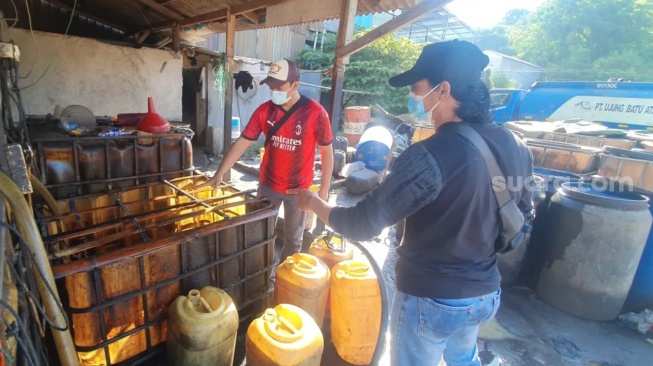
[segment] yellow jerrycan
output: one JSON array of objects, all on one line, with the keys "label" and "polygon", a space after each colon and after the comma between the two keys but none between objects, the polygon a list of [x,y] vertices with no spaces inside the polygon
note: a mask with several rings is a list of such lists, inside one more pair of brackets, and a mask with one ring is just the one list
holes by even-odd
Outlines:
[{"label": "yellow jerrycan", "polygon": [[313,255],[323,261],[330,270],[337,264],[345,260],[349,260],[353,259],[354,252],[351,246],[347,246],[345,241],[340,237],[332,235],[319,235],[312,243],[308,251],[309,254]]},{"label": "yellow jerrycan", "polygon": [[348,260],[337,264],[333,267],[330,288],[331,322],[331,332],[332,340],[338,354],[343,360],[356,365],[369,365],[373,356],[379,332],[381,321],[381,308],[382,304],[379,285],[376,274],[368,263],[352,260]]},{"label": "yellow jerrycan", "polygon": [[316,323],[310,315],[299,307],[288,304],[280,304],[273,308],[267,309],[263,315],[252,322],[247,330],[246,347],[246,359],[248,365],[261,366],[320,366],[324,345],[323,335]]},{"label": "yellow jerrycan", "polygon": [[326,306],[329,288],[330,274],[329,268],[319,259],[313,255],[301,253],[297,253],[287,258],[278,268],[275,279],[274,300],[274,305],[285,304],[292,304],[302,309],[312,317],[320,328],[322,327]]},{"label": "yellow jerrycan", "polygon": [[[352,260],[354,253],[352,247],[346,245],[346,241],[341,237],[337,237],[331,233],[328,235],[320,235],[313,241],[308,251],[308,253],[315,256],[324,262],[330,270],[337,264],[345,260]],[[330,294],[327,300],[327,302],[325,313],[325,319],[330,320]]]},{"label": "yellow jerrycan", "polygon": [[222,290],[214,287],[207,286],[199,290],[195,289],[190,291],[188,296],[180,296],[170,305],[167,332],[167,350],[170,364],[177,366],[199,366],[203,365],[220,366],[231,366],[233,362],[239,319],[237,310],[230,296]]}]

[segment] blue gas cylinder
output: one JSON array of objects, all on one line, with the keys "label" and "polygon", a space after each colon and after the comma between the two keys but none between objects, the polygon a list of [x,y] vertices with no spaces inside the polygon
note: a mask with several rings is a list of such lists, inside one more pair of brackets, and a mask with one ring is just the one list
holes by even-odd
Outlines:
[{"label": "blue gas cylinder", "polygon": [[391,132],[386,127],[380,126],[375,126],[366,130],[362,135],[356,151],[356,161],[361,161],[365,164],[366,168],[377,172],[386,168],[392,156],[392,150],[394,143],[394,139]]}]

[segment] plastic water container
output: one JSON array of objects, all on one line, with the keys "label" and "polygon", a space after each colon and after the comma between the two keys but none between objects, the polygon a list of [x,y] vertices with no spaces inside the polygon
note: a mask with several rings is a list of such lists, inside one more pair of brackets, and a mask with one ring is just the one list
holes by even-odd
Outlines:
[{"label": "plastic water container", "polygon": [[232,126],[231,137],[232,139],[236,139],[240,137],[241,133],[241,127],[240,118],[238,117],[232,117]]},{"label": "plastic water container", "polygon": [[331,324],[331,332],[333,343],[339,356],[344,360],[354,365],[368,365],[371,361],[379,334],[381,319],[381,301],[380,290],[376,275],[368,263],[352,260],[348,260],[338,263],[333,267],[330,288]]},{"label": "plastic water container", "polygon": [[247,330],[246,349],[247,364],[265,366],[269,365],[288,366],[320,366],[324,345],[323,335],[318,326],[310,315],[296,306],[288,304],[280,304],[274,308],[267,309],[263,315],[252,322]]},{"label": "plastic water container", "polygon": [[324,317],[329,288],[330,271],[326,264],[313,255],[301,253],[297,253],[287,258],[278,268],[275,279],[274,302],[275,305],[284,304],[291,304],[297,306],[305,311],[312,316],[318,326],[321,328]]},{"label": "plastic water container", "polygon": [[[353,259],[353,250],[351,246],[347,247],[340,238],[333,236],[329,238],[325,235],[320,235],[312,243],[308,251],[309,254],[313,255],[323,261],[330,270],[337,264],[343,261]],[[330,319],[330,296],[329,294],[325,312],[325,319]]]},{"label": "plastic water container", "polygon": [[368,169],[378,172],[386,168],[391,158],[392,150],[394,143],[394,139],[390,130],[382,126],[374,126],[365,131],[362,135],[356,151],[356,161],[363,161]]},{"label": "plastic water container", "polygon": [[167,329],[167,348],[170,364],[184,366],[216,365],[221,366],[231,366],[234,358],[234,352],[239,321],[238,313],[230,296],[222,290],[214,287],[207,286],[199,290],[191,290],[187,296],[180,296],[170,305]]}]

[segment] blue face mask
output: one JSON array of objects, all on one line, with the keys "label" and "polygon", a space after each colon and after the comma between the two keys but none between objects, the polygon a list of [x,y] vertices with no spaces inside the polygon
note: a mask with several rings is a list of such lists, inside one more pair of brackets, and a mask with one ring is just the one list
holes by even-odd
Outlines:
[{"label": "blue face mask", "polygon": [[431,119],[432,111],[441,103],[439,102],[430,110],[427,113],[424,106],[424,98],[439,87],[441,85],[439,84],[436,86],[423,96],[417,95],[411,91],[408,96],[408,107],[409,113],[417,122],[422,123],[431,124]]}]

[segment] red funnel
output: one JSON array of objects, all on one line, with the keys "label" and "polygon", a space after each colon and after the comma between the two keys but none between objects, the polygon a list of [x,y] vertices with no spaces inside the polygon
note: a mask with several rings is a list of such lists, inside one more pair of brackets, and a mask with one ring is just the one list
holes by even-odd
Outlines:
[{"label": "red funnel", "polygon": [[138,130],[146,132],[155,134],[162,133],[166,133],[170,131],[171,127],[168,121],[161,117],[155,110],[152,97],[148,97],[148,112],[140,121],[137,126]]}]

